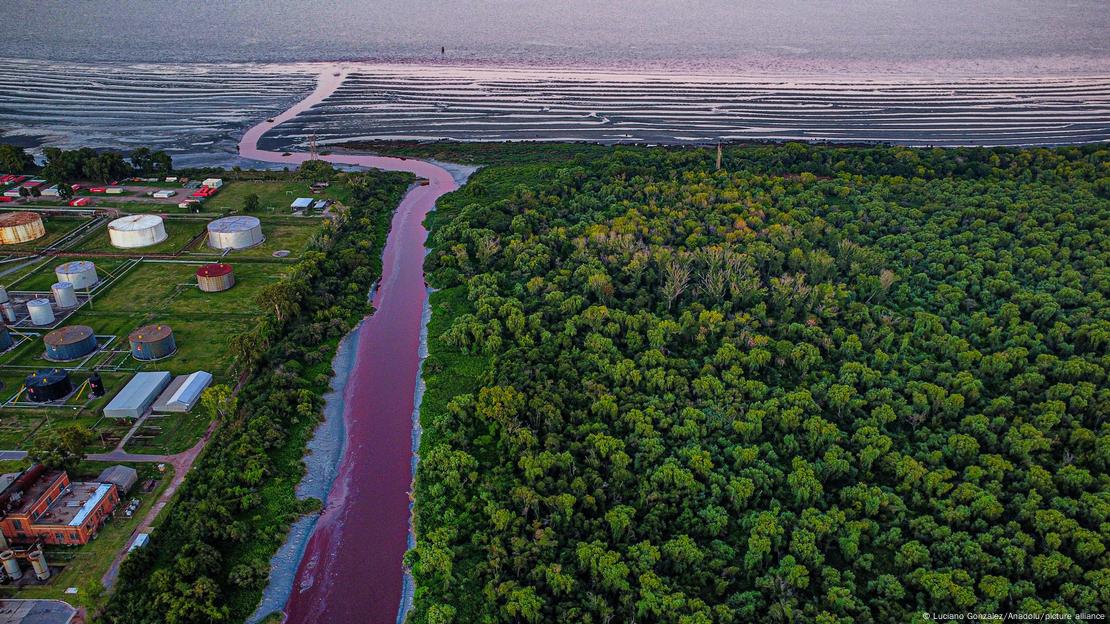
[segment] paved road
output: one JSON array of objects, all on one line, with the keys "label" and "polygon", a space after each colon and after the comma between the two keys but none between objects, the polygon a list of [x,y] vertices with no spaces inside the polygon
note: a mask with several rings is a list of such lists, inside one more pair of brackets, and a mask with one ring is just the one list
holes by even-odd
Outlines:
[{"label": "paved road", "polygon": [[17,450],[0,450],[0,461],[19,460],[23,459],[29,454],[25,451]]}]

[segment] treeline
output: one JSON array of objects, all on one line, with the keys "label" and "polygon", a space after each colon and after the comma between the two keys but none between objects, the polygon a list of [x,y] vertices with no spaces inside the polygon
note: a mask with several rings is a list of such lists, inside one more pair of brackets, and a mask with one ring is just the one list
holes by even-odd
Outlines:
[{"label": "treeline", "polygon": [[330,363],[339,340],[369,311],[368,290],[380,273],[380,258],[391,214],[412,177],[393,173],[356,173],[341,176],[352,189],[352,204],[327,225],[289,275],[264,291],[257,301],[266,313],[233,342],[238,369],[245,381],[235,404],[184,483],[166,517],[152,535],[150,545],[131,554],[123,563],[116,591],[98,617],[100,621],[121,624],[181,624],[242,621],[255,609],[268,578],[270,558],[285,539],[290,523],[312,507],[296,499],[294,490],[304,471],[302,456],[319,416],[331,375]]},{"label": "treeline", "polygon": [[921,612],[1103,613],[1110,602],[1110,383],[1110,185],[1107,146],[1051,149],[923,150],[785,145],[728,148],[720,172],[712,150],[622,149],[553,165],[489,166],[439,204],[427,266],[435,293],[415,506],[416,548],[407,555],[418,585],[412,622],[656,622],[689,624],[761,621],[842,623],[922,621]]},{"label": "treeline", "polygon": [[44,164],[40,167],[24,148],[9,144],[0,144],[0,169],[5,173],[36,173],[54,183],[65,183],[77,180],[93,180],[105,182],[133,176],[157,176],[166,175],[173,172],[172,158],[164,151],[141,147],[134,150],[127,156],[118,151],[83,148],[69,150],[53,147],[43,148]]},{"label": "treeline", "polygon": [[122,153],[115,151],[100,151],[89,148],[81,148],[74,150],[65,150],[53,147],[48,147],[43,149],[45,161],[40,174],[52,182],[69,182],[77,180],[94,180],[107,182],[133,176],[159,176],[171,174],[173,170],[172,158],[162,150],[153,151],[145,147],[137,148],[131,152],[128,160]]}]

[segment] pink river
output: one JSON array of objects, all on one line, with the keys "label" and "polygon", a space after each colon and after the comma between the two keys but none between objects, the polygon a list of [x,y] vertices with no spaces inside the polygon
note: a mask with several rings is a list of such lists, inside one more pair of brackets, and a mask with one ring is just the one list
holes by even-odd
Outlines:
[{"label": "pink river", "polygon": [[[458,188],[449,171],[424,161],[364,155],[340,154],[320,157],[334,163],[410,172],[429,183],[411,188],[395,211],[384,250],[382,278],[372,300],[376,311],[362,326],[352,378],[346,389],[344,418],[347,446],[325,508],[308,542],[286,610],[288,623],[395,624],[402,598],[402,559],[407,546],[412,460],[412,418],[420,364],[419,351],[422,314],[426,297],[423,268],[427,232],[422,222],[439,197]],[[309,158],[305,153],[284,154],[260,149],[257,142],[266,131],[320,103],[342,83],[347,73],[335,67],[322,72],[315,92],[285,112],[246,131],[239,145],[242,158],[295,165]]]}]

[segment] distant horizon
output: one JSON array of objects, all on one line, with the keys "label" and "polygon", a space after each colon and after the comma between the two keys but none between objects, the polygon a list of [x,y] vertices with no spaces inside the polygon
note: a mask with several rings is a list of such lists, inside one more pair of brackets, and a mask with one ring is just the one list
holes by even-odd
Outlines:
[{"label": "distant horizon", "polygon": [[693,0],[678,10],[666,0],[615,0],[600,4],[586,0],[546,2],[539,0],[461,0],[448,4],[424,0],[340,0],[320,6],[295,0],[246,1],[213,5],[172,0],[104,0],[93,7],[56,0],[9,2],[22,21],[0,41],[0,57],[68,62],[175,63],[264,63],[345,62],[632,69],[721,73],[740,70],[824,73],[849,68],[892,73],[905,70],[980,75],[1000,71],[1007,74],[1094,73],[1110,70],[1110,48],[1104,35],[1110,31],[1110,14],[1101,0],[1063,0],[1031,4],[1017,0],[986,0],[976,3],[942,0],[925,5],[906,1],[857,0],[853,2],[786,0],[769,3],[752,0]]}]

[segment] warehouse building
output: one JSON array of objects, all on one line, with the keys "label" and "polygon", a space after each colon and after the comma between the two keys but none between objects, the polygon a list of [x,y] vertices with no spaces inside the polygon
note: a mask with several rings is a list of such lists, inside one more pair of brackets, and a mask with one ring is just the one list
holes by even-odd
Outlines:
[{"label": "warehouse building", "polygon": [[115,465],[103,470],[97,478],[97,482],[102,483],[108,483],[116,486],[121,496],[127,494],[134,486],[138,480],[138,475],[136,469],[122,465]]},{"label": "warehouse building", "polygon": [[137,418],[143,415],[151,406],[160,393],[167,387],[171,379],[170,372],[138,372],[118,393],[103,410],[104,416],[114,418]]},{"label": "warehouse building", "polygon": [[152,411],[159,413],[165,413],[169,412],[186,413],[192,410],[199,401],[202,393],[211,383],[213,378],[210,373],[203,371],[198,371],[188,375],[182,375],[175,378],[153,404]]}]

